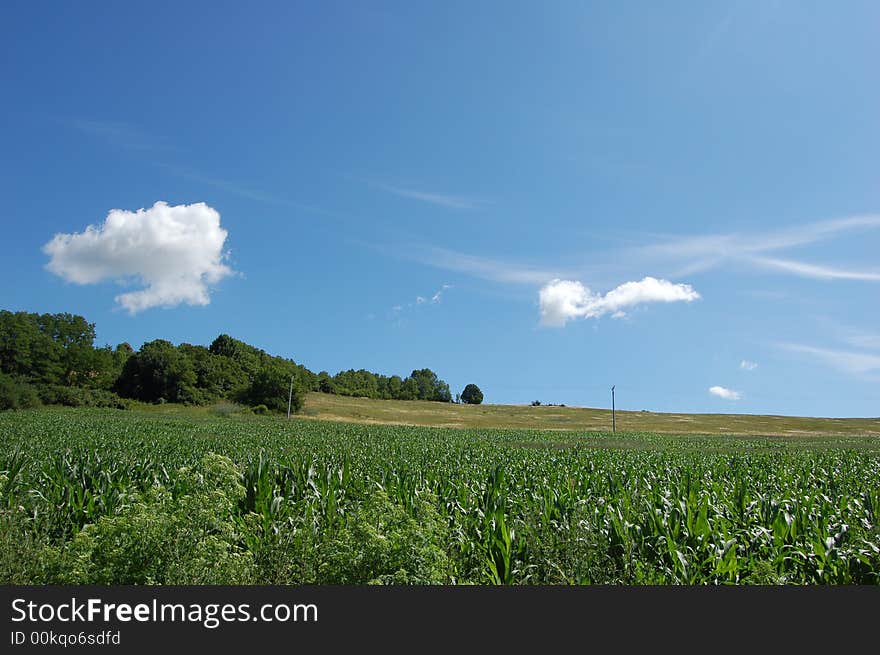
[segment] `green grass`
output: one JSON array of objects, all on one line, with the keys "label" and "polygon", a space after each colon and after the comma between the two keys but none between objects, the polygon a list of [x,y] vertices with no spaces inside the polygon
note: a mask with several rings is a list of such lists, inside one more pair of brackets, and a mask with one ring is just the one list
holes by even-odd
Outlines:
[{"label": "green grass", "polygon": [[[312,392],[306,398],[303,414],[306,418],[364,423],[397,424],[442,427],[593,431],[611,431],[611,411],[606,409],[548,406],[478,405],[474,406],[422,401],[398,401],[346,397]],[[880,436],[880,418],[825,418],[724,414],[690,414],[617,411],[617,429],[621,432],[651,432],[677,434],[790,435],[819,435],[824,434]]]},{"label": "green grass", "polygon": [[506,429],[458,429],[316,421],[165,408],[142,411],[47,409],[0,413],[0,583],[261,584],[471,583],[476,584],[877,584],[880,579],[880,438],[852,435],[746,436]]}]

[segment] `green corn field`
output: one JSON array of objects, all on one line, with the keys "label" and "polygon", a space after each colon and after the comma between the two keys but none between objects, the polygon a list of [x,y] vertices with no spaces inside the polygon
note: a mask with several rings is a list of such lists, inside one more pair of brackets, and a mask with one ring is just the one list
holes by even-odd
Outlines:
[{"label": "green corn field", "polygon": [[336,423],[271,417],[219,417],[88,409],[47,409],[0,413],[0,581],[5,584],[657,584],[878,584],[880,577],[880,443],[876,437],[749,437],[456,429]]}]

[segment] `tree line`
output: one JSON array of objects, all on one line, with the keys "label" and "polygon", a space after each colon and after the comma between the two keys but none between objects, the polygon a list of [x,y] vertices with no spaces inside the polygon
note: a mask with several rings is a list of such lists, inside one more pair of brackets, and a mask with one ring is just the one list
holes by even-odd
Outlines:
[{"label": "tree line", "polygon": [[332,376],[326,371],[316,373],[290,359],[276,356],[222,333],[208,346],[186,344],[175,345],[162,339],[145,342],[138,351],[125,342],[115,346],[95,347],[95,325],[81,316],[68,313],[44,314],[0,310],[0,409],[23,408],[46,404],[125,408],[130,400],[152,403],[177,403],[200,405],[227,400],[258,408],[262,411],[286,411],[289,397],[293,411],[300,411],[307,391],[385,399],[452,402],[449,385],[428,368],[414,370],[406,377],[381,375],[363,369],[342,371]]}]

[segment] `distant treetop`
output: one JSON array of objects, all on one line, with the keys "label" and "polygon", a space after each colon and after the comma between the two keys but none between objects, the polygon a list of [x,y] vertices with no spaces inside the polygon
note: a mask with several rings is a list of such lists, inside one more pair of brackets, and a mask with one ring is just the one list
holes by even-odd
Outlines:
[{"label": "distant treetop", "polygon": [[481,404],[483,400],[483,394],[479,387],[475,384],[471,383],[465,387],[461,394],[461,399],[464,403],[471,404]]}]

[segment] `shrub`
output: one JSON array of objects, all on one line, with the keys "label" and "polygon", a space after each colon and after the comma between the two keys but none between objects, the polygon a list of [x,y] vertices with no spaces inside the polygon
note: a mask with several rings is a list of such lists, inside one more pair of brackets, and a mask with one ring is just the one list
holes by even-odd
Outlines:
[{"label": "shrub", "polygon": [[101,517],[97,522],[87,525],[69,542],[60,548],[47,548],[43,558],[47,563],[48,582],[59,584],[246,584],[252,581],[253,557],[241,548],[239,535],[234,521],[238,505],[245,495],[239,472],[229,458],[208,452],[197,466],[179,469],[171,487],[157,484],[144,495],[115,515]]},{"label": "shrub", "polygon": [[9,409],[22,409],[40,406],[40,399],[35,390],[31,385],[19,381],[10,376],[0,373],[0,410]]},{"label": "shrub", "polygon": [[436,508],[436,498],[430,493],[422,494],[414,504],[412,514],[393,502],[383,490],[375,490],[354,508],[340,531],[321,551],[321,561],[318,568],[319,584],[441,584],[450,582],[450,561],[443,547],[448,541],[448,527]]},{"label": "shrub", "polygon": [[129,407],[130,401],[122,398],[113,392],[99,389],[58,385],[38,384],[36,390],[42,403],[48,405],[60,405],[72,407],[93,407],[102,408],[125,409]]}]

